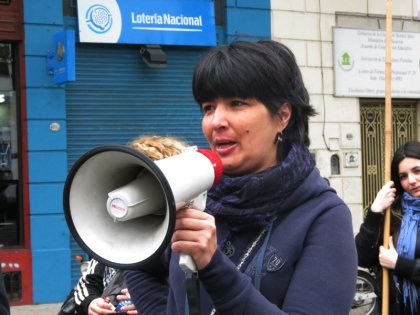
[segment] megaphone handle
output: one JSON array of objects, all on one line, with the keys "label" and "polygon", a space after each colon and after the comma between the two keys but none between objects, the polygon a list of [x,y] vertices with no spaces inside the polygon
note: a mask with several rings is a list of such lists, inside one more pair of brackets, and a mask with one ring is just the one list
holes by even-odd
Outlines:
[{"label": "megaphone handle", "polygon": [[186,273],[193,273],[197,271],[197,269],[195,263],[190,255],[180,253],[180,258],[179,265],[181,269],[182,270]]},{"label": "megaphone handle", "polygon": [[[197,271],[197,269],[194,261],[190,255],[180,253],[180,257],[179,266],[185,273],[190,272],[192,273]],[[205,191],[197,197],[191,200],[191,201],[188,206],[189,207],[199,210],[203,211],[205,208],[206,203],[207,191]]]}]

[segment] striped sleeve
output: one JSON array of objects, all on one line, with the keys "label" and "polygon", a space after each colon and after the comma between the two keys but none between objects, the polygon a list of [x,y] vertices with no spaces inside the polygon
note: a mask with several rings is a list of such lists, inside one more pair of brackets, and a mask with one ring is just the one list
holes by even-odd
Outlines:
[{"label": "striped sleeve", "polygon": [[90,303],[95,299],[101,296],[104,289],[103,278],[105,266],[93,259],[89,263],[89,265],[86,274],[81,277],[78,282],[75,288],[74,297],[75,295],[76,309],[79,314],[88,314],[88,308]]}]

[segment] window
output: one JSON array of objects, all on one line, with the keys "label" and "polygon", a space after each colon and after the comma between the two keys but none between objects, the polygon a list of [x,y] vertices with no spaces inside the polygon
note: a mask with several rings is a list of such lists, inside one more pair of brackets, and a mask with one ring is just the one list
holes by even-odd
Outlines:
[{"label": "window", "polygon": [[336,154],[335,154],[331,156],[330,164],[331,170],[331,175],[339,175],[340,173],[340,160],[338,155]]},{"label": "window", "polygon": [[15,70],[16,66],[15,47],[13,44],[0,42],[0,248],[10,247],[23,244],[22,235],[22,210],[20,206],[21,201],[20,188],[19,152],[18,120],[18,112],[15,82]]}]

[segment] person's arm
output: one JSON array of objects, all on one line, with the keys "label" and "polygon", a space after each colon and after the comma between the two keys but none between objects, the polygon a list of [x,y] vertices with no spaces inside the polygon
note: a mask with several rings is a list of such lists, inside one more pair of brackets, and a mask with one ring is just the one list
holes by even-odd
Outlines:
[{"label": "person's arm", "polygon": [[390,207],[395,200],[396,192],[393,181],[390,181],[385,184],[382,187],[378,192],[373,203],[368,210],[365,219],[360,228],[359,232],[355,238],[358,256],[358,262],[359,266],[368,268],[379,264],[379,249],[382,242],[381,235],[382,235],[384,220],[384,211]]},{"label": "person's arm", "polygon": [[150,268],[148,271],[142,270],[127,270],[124,272],[124,276],[127,287],[131,297],[131,300],[134,304],[139,314],[151,314],[155,315],[162,314],[162,315],[166,314],[169,288],[167,281],[168,273],[168,268],[170,257],[170,248],[167,249],[162,256],[162,261],[156,261],[150,264]]},{"label": "person's arm", "polygon": [[314,221],[306,237],[305,246],[301,259],[296,267],[295,272],[289,287],[288,294],[284,302],[283,308],[286,312],[304,314],[348,314],[351,308],[356,287],[357,273],[357,255],[353,235],[352,221],[350,211],[345,205],[339,205],[326,212]]},{"label": "person's arm", "polygon": [[147,272],[139,271],[125,271],[125,278],[129,292],[130,292],[131,298],[136,308],[140,314],[152,314],[156,315],[161,314],[166,314],[168,288],[167,283],[165,278],[150,276]]},{"label": "person's arm", "polygon": [[97,298],[101,297],[104,288],[103,283],[103,277],[105,266],[93,259],[92,259],[89,264],[88,270],[86,275],[82,276],[79,280],[76,286],[74,294],[75,295],[76,309],[79,314],[88,314],[88,309],[91,302]]},{"label": "person's arm", "polygon": [[384,218],[383,214],[379,213],[373,213],[369,207],[366,216],[365,221],[361,224],[359,232],[356,236],[355,240],[358,256],[358,266],[368,268],[379,264],[378,256],[379,254],[379,248],[382,243],[382,238],[381,238],[383,227]]},{"label": "person's arm", "polygon": [[[344,314],[349,313],[355,290],[357,271],[357,260],[350,213],[346,206],[338,206],[318,217],[312,224],[306,236],[300,259],[297,263],[282,305],[278,306],[267,300],[253,285],[250,278],[237,270],[233,263],[218,250],[213,257],[209,265],[198,273],[201,282],[212,299],[213,303],[218,314],[240,315],[262,314],[266,315],[305,314],[309,315],[334,314]],[[287,237],[282,237],[282,241],[288,242]],[[264,275],[269,278],[269,272]]]},{"label": "person's arm", "polygon": [[[420,285],[420,258],[411,259],[404,257],[400,255],[397,255],[397,257],[394,271],[395,275],[396,275],[401,278],[405,278],[417,285]],[[417,244],[420,240],[420,238],[418,234],[417,237]]]},{"label": "person's arm", "polygon": [[396,267],[394,272],[398,277],[405,278],[417,285],[420,285],[420,259],[410,259],[400,256],[399,255],[397,262]]}]

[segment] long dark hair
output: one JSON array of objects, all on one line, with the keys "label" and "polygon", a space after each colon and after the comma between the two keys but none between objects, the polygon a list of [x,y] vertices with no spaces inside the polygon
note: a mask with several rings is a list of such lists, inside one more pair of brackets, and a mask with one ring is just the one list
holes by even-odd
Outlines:
[{"label": "long dark hair", "polygon": [[309,117],[317,114],[310,104],[310,98],[303,81],[302,76],[294,55],[289,48],[278,42],[270,40],[263,40],[256,42],[248,42],[240,41],[234,42],[227,46],[219,46],[209,51],[198,63],[194,71],[192,88],[195,100],[199,104],[221,97],[227,97],[254,98],[263,103],[272,115],[276,115],[279,108],[286,102],[290,103],[292,107],[292,114],[288,125],[283,132],[283,144],[278,146],[277,158],[281,160],[287,155],[293,143],[309,147],[308,125]]},{"label": "long dark hair", "polygon": [[400,203],[404,190],[401,185],[399,174],[399,165],[402,160],[407,157],[413,158],[420,159],[420,142],[416,141],[409,141],[404,144],[398,148],[394,154],[391,164],[391,179],[394,183],[396,190],[396,199],[394,203],[395,207],[398,208],[400,207]]}]

